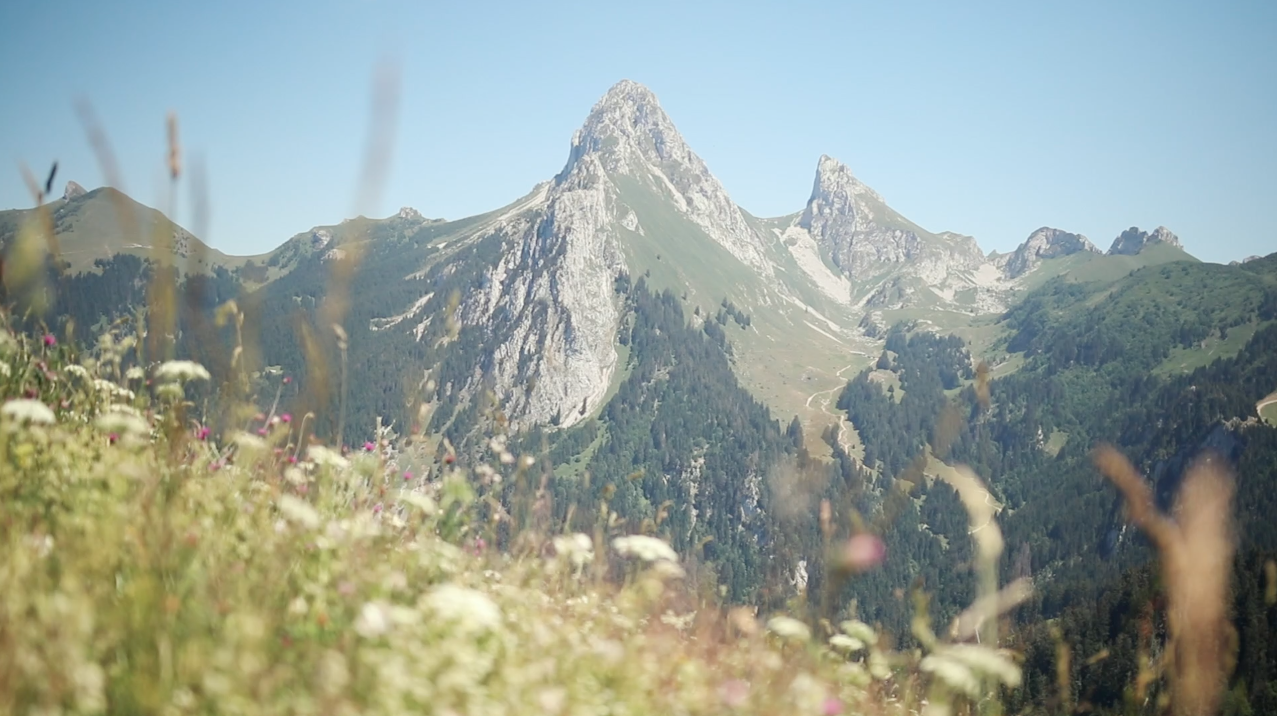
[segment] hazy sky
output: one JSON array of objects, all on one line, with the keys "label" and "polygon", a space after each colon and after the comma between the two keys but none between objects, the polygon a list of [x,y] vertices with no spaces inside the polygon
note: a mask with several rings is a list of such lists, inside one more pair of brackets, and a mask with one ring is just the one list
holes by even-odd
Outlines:
[{"label": "hazy sky", "polygon": [[[899,211],[926,228],[972,234],[987,249],[1009,250],[1042,224],[1084,233],[1104,249],[1124,227],[1167,225],[1197,257],[1218,262],[1277,250],[1277,2],[1166,2],[743,2],[397,2],[385,0],[124,3],[6,0],[0,6],[0,207],[29,206],[17,162],[42,175],[55,158],[62,163],[57,184],[73,178],[91,189],[104,181],[73,108],[79,96],[92,101],[122,165],[124,189],[144,203],[163,205],[164,114],[176,110],[188,159],[204,158],[212,215],[203,239],[230,253],[262,253],[310,226],[335,223],[354,213],[375,68],[386,58],[397,60],[401,76],[397,142],[385,194],[366,214],[387,215],[407,204],[432,217],[457,218],[503,206],[560,170],[573,132],[608,86],[625,77],[649,85],[693,148],[746,210],[763,217],[799,211],[808,197],[820,153],[839,157]],[[183,190],[175,209],[179,222],[191,225],[190,201]]]}]

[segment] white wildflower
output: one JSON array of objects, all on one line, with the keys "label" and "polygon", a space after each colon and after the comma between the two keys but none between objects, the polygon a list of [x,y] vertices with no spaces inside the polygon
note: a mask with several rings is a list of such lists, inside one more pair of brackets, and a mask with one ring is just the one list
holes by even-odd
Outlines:
[{"label": "white wildflower", "polygon": [[188,382],[192,380],[210,380],[211,376],[203,366],[195,362],[187,360],[175,360],[165,362],[158,367],[155,374],[156,379],[163,382]]},{"label": "white wildflower", "polygon": [[0,360],[0,375],[6,377],[10,377],[12,373],[11,369],[8,363]]},{"label": "white wildflower", "polygon": [[102,431],[121,435],[144,435],[150,432],[150,425],[142,418],[124,411],[111,410],[103,413],[95,421],[96,426]]},{"label": "white wildflower", "polygon": [[145,377],[145,372],[140,366],[134,366],[127,369],[125,373],[125,379],[129,381],[138,380],[143,380]]},{"label": "white wildflower", "polygon": [[0,415],[14,421],[33,424],[52,424],[56,422],[56,417],[52,410],[42,402],[31,399],[14,399],[6,402],[0,410]]},{"label": "white wildflower", "polygon": [[349,466],[349,461],[336,451],[321,445],[313,445],[307,448],[307,455],[309,459],[318,465],[331,467],[339,469],[345,468]]},{"label": "white wildflower", "polygon": [[864,649],[865,645],[863,641],[857,638],[849,636],[845,634],[836,634],[829,638],[830,645],[837,650],[846,653],[853,653]]},{"label": "white wildflower", "polygon": [[101,394],[130,401],[134,399],[135,395],[133,391],[124,388],[111,381],[98,378],[93,380],[94,389]]},{"label": "white wildflower", "polygon": [[369,602],[364,604],[354,624],[355,631],[360,635],[369,639],[378,637],[388,631],[390,624],[389,616],[385,608],[379,604],[373,602]]},{"label": "white wildflower", "polygon": [[230,437],[231,441],[237,445],[242,450],[249,452],[264,450],[266,447],[266,443],[261,437],[242,431],[234,432]]},{"label": "white wildflower", "polygon": [[945,647],[937,653],[962,663],[975,671],[994,677],[1009,687],[1018,687],[1021,679],[1021,669],[1005,654],[984,646],[965,644],[958,644]]},{"label": "white wildflower", "polygon": [[403,502],[415,507],[428,516],[437,512],[437,506],[435,501],[428,496],[417,492],[406,492],[401,497]]},{"label": "white wildflower", "polygon": [[480,592],[451,584],[441,584],[422,597],[422,605],[443,621],[450,623],[464,634],[475,634],[497,630],[501,623],[502,615],[500,609],[488,596]]},{"label": "white wildflower", "polygon": [[63,371],[69,375],[88,380],[90,376],[89,371],[84,366],[77,364],[72,364],[64,367]]},{"label": "white wildflower", "polygon": [[305,501],[290,495],[282,495],[279,499],[278,506],[281,512],[290,520],[302,526],[313,529],[320,525],[320,517],[315,508]]},{"label": "white wildflower", "polygon": [[922,659],[919,665],[920,669],[930,673],[952,689],[973,698],[978,698],[980,690],[979,681],[968,666],[958,661],[939,654],[930,654]]},{"label": "white wildflower", "polygon": [[845,634],[866,644],[876,644],[878,640],[877,635],[872,627],[858,620],[849,620],[841,623],[840,627]]},{"label": "white wildflower", "polygon": [[673,562],[678,562],[678,555],[666,542],[653,537],[642,535],[632,535],[615,538],[612,543],[613,549],[623,557],[635,557],[646,562],[654,562],[662,560]]},{"label": "white wildflower", "polygon": [[664,580],[680,579],[686,576],[686,572],[679,564],[664,560],[659,560],[652,565],[651,571],[655,576]]},{"label": "white wildflower", "polygon": [[811,636],[810,628],[804,623],[794,618],[782,615],[771,618],[767,624],[767,630],[784,639],[804,642],[809,640]]},{"label": "white wildflower", "polygon": [[574,567],[580,569],[594,560],[594,554],[592,541],[590,537],[582,533],[574,533],[576,534],[555,536],[553,543],[556,554]]}]

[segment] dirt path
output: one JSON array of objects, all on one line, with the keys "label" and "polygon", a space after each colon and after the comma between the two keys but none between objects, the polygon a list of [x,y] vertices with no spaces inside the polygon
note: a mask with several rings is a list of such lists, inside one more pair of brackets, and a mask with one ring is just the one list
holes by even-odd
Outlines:
[{"label": "dirt path", "polygon": [[[808,409],[812,409],[812,401],[819,397],[818,405],[821,412],[835,421],[838,427],[837,440],[844,450],[850,454],[852,447],[845,437],[844,423],[846,422],[843,416],[830,410],[830,406],[834,401],[834,393],[843,389],[845,382],[837,385],[832,388],[815,392],[808,397],[805,404]],[[857,365],[853,362],[836,371],[835,376],[838,380],[843,380],[843,373]]]},{"label": "dirt path", "polygon": [[1275,392],[1260,401],[1256,405],[1256,411],[1258,415],[1260,415],[1261,421],[1263,418],[1262,413],[1268,406],[1277,405],[1277,392]]}]

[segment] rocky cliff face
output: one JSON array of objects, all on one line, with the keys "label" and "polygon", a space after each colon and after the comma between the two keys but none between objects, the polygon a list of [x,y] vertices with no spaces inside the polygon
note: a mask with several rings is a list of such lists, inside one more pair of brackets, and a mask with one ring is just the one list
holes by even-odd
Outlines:
[{"label": "rocky cliff face", "polygon": [[913,260],[923,253],[923,242],[915,231],[886,224],[884,214],[885,203],[879,195],[856,178],[847,166],[823,154],[819,161],[811,197],[798,222],[799,226],[810,232],[821,248],[827,252],[834,264],[853,280],[867,277],[880,272],[887,266]]},{"label": "rocky cliff face", "polygon": [[75,181],[68,181],[62,199],[69,201],[87,194],[87,191]]},{"label": "rocky cliff face", "polygon": [[[847,166],[829,156],[820,157],[810,200],[795,222],[795,228],[809,235],[822,255],[849,280],[860,307],[887,309],[934,303],[966,304],[968,310],[998,310],[1001,275],[971,237],[948,232],[933,234],[921,229],[890,208],[881,196],[854,176]],[[791,230],[787,236],[794,238],[791,245],[799,245]]]},{"label": "rocky cliff face", "polygon": [[[623,175],[645,183],[669,200],[675,208],[739,260],[761,274],[770,276],[774,270],[766,255],[766,240],[749,226],[742,212],[704,163],[688,146],[651,91],[636,82],[625,80],[613,86],[595,106],[583,125],[574,136],[567,166],[556,180],[561,182],[570,177],[584,157],[595,157],[605,176]],[[617,219],[632,224],[635,220],[626,212]]]},{"label": "rocky cliff face", "polygon": [[1030,272],[1047,259],[1060,257],[1082,252],[1100,253],[1099,249],[1084,236],[1049,227],[1043,227],[1033,232],[1012,254],[1007,255],[1004,270],[1009,278],[1017,278]]},{"label": "rocky cliff face", "polygon": [[[463,315],[468,324],[485,324],[498,315],[513,316],[512,328],[494,351],[492,377],[510,414],[543,423],[558,414],[562,425],[570,425],[599,406],[617,367],[615,340],[621,315],[612,286],[616,276],[627,270],[618,227],[643,234],[643,218],[625,203],[619,178],[644,183],[743,264],[764,276],[773,275],[763,238],[748,225],[743,214],[698,156],[691,151],[649,89],[625,80],[608,90],[573,137],[566,166],[545,189],[543,196],[508,227],[508,247],[485,281],[489,289],[467,301]],[[521,370],[535,377],[529,390],[514,389]]]},{"label": "rocky cliff face", "polygon": [[1162,243],[1182,249],[1182,245],[1177,236],[1165,227],[1160,226],[1151,233],[1144,232],[1135,227],[1129,228],[1116,238],[1108,251],[1108,255],[1136,255],[1147,246],[1156,243]]}]

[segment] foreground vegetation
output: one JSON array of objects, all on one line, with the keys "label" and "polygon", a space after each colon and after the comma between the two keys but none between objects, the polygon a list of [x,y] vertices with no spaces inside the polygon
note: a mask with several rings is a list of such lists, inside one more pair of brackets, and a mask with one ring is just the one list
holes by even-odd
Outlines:
[{"label": "foreground vegetation", "polygon": [[509,453],[499,434],[489,442],[486,462],[465,467],[449,459],[419,475],[405,471],[402,441],[387,436],[347,455],[305,437],[307,420],[268,410],[218,440],[201,421],[210,375],[187,360],[138,365],[136,339],[122,323],[82,355],[51,336],[0,333],[0,692],[2,713],[770,713],[947,713],[952,702],[992,703],[1001,686],[1018,684],[1019,670],[1010,656],[990,648],[938,642],[921,619],[914,627],[923,649],[890,653],[873,628],[859,621],[809,623],[783,615],[725,610],[686,589],[678,555],[655,536],[619,534],[616,513],[600,513],[593,534],[537,533],[532,519],[517,527],[506,551],[492,549],[506,511],[492,504],[484,485],[525,482],[536,461]]}]

